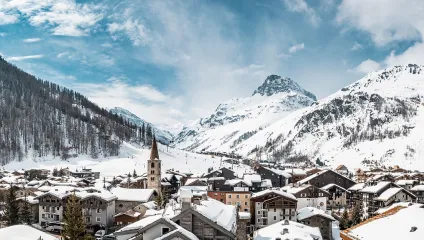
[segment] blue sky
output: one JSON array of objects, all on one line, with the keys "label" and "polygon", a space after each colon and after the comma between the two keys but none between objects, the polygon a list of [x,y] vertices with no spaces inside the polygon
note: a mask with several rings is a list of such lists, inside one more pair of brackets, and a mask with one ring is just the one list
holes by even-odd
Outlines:
[{"label": "blue sky", "polygon": [[415,63],[423,64],[424,48],[422,38],[424,31],[423,2],[400,0],[371,1],[363,0],[326,0],[318,1],[296,0],[172,0],[145,1],[141,0],[107,0],[103,1],[63,0],[0,0],[0,54],[9,61],[40,78],[61,84],[81,92],[103,107],[124,107],[151,122],[171,125],[210,114],[218,104],[234,97],[247,97],[271,74],[290,77],[319,98],[323,98],[372,71],[400,64]]}]

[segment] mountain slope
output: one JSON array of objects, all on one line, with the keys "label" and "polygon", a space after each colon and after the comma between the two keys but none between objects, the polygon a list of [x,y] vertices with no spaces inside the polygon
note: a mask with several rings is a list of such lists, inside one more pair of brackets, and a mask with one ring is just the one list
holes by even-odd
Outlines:
[{"label": "mountain slope", "polygon": [[136,115],[125,109],[119,107],[115,107],[109,110],[112,114],[116,114],[121,117],[128,120],[131,123],[139,127],[146,126],[151,126],[152,129],[156,137],[157,141],[158,141],[163,144],[167,145],[168,144],[172,141],[173,137],[173,135],[169,132],[165,130],[162,130],[158,128],[152,124],[140,118]]},{"label": "mountain slope", "polygon": [[322,161],[327,161],[333,165],[344,164],[351,167],[361,167],[369,165],[399,165],[405,167],[424,169],[424,150],[421,146],[424,142],[424,111],[423,103],[424,91],[424,67],[410,64],[406,66],[398,66],[370,74],[321,101],[311,106],[295,112],[289,116],[278,121],[271,125],[241,144],[237,150],[239,154],[254,156],[258,154],[271,154],[279,160],[295,157],[308,156],[313,162],[318,158]]},{"label": "mountain slope", "polygon": [[40,80],[10,64],[0,57],[0,164],[4,165],[15,160],[35,159],[47,157],[66,159],[80,155],[86,155],[93,158],[101,156],[115,156],[119,154],[120,145],[124,141],[131,141],[138,139],[136,127],[117,116],[99,107],[82,95],[74,91],[49,82]]},{"label": "mountain slope", "polygon": [[176,146],[187,150],[211,152],[215,151],[222,152],[229,152],[238,151],[240,144],[256,134],[269,125],[298,109],[311,105],[317,99],[313,94],[305,90],[292,80],[288,78],[282,78],[276,75],[270,75],[261,86],[256,89],[251,97],[233,99],[225,103],[219,105],[213,114],[208,117],[199,120],[184,128],[178,135],[175,140]]}]

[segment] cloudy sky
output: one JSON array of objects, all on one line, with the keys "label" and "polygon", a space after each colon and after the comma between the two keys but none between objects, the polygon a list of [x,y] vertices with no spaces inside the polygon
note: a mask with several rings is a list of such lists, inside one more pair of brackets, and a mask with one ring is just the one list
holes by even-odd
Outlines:
[{"label": "cloudy sky", "polygon": [[415,63],[424,64],[424,46],[422,42],[424,31],[424,2],[419,0],[324,0],[320,1],[294,0],[148,0],[0,0],[0,55],[17,66],[43,79],[58,83],[81,92],[103,107],[123,107],[154,123],[171,125],[210,114],[218,104],[231,98],[248,96],[263,82],[267,75],[276,74],[292,78],[305,88],[322,98],[355,81],[368,72],[400,64]]}]

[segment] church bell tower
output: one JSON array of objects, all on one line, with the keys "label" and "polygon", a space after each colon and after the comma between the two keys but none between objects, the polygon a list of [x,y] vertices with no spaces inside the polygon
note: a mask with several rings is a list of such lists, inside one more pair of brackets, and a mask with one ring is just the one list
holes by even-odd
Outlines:
[{"label": "church bell tower", "polygon": [[159,157],[158,150],[156,141],[155,136],[153,138],[151,151],[150,158],[147,162],[147,188],[150,189],[155,189],[159,195],[160,193],[161,195],[161,160],[159,160]]}]

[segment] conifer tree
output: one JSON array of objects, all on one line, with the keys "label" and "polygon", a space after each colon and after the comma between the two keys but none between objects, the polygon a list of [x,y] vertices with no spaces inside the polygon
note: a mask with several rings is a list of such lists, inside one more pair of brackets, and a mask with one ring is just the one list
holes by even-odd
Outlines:
[{"label": "conifer tree", "polygon": [[66,205],[66,209],[64,221],[65,225],[64,224],[63,236],[67,238],[69,240],[80,240],[84,239],[85,225],[82,212],[82,207],[80,203],[78,198],[74,194],[69,197],[69,198]]},{"label": "conifer tree", "polygon": [[352,217],[351,222],[352,226],[359,224],[361,221],[361,209],[360,204],[355,204],[352,214]]},{"label": "conifer tree", "polygon": [[133,173],[133,177],[136,178],[138,176],[135,169],[134,169]]},{"label": "conifer tree", "polygon": [[162,194],[158,194],[155,199],[155,202],[158,207],[158,209],[162,209],[163,201],[163,199]]},{"label": "conifer tree", "polygon": [[11,184],[10,185],[6,198],[6,203],[4,213],[5,219],[8,226],[10,226],[15,225],[19,223],[19,208],[18,204],[16,200],[16,187]]},{"label": "conifer tree", "polygon": [[58,171],[57,168],[54,168],[53,171],[52,175],[55,177],[59,176],[58,175]]},{"label": "conifer tree", "polygon": [[349,222],[349,216],[347,210],[347,208],[345,208],[339,223],[339,226],[341,230],[344,230],[350,227]]},{"label": "conifer tree", "polygon": [[145,138],[146,140],[145,135],[146,137],[145,132],[146,134],[145,124],[143,123],[141,130],[142,139],[143,143],[144,146],[146,143]]},{"label": "conifer tree", "polygon": [[23,203],[23,205],[20,212],[20,222],[29,225],[31,225],[32,221],[32,217],[30,208],[28,203],[27,201],[27,197],[25,193],[24,205]]}]

